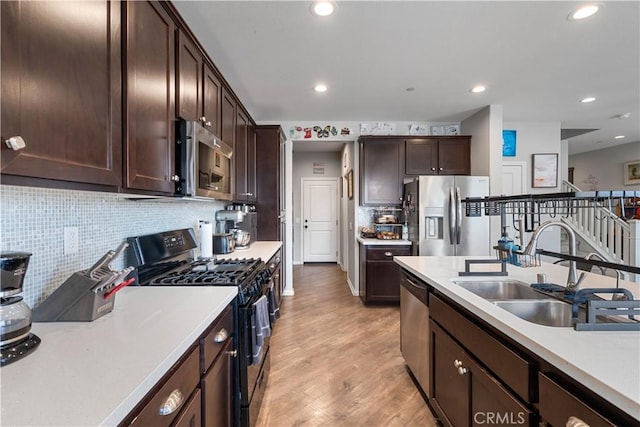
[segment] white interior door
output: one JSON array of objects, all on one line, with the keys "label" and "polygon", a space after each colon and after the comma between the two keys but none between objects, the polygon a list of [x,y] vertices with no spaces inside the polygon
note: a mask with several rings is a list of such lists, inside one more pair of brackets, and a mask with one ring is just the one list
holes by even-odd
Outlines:
[{"label": "white interior door", "polygon": [[337,262],[338,222],[338,183],[336,178],[303,178],[302,193],[303,204],[302,208],[303,228],[303,262]]},{"label": "white interior door", "polygon": [[526,162],[518,161],[503,161],[502,170],[502,192],[500,193],[508,196],[526,194],[527,179],[526,178]]}]

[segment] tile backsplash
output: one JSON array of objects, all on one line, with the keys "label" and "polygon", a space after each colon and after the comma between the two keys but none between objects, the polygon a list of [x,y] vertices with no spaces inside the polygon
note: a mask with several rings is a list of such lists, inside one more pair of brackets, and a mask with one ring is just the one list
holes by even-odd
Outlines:
[{"label": "tile backsplash", "polygon": [[[109,249],[114,249],[128,237],[181,228],[193,228],[199,241],[198,220],[207,220],[213,223],[216,211],[224,208],[226,202],[171,201],[155,200],[129,200],[127,196],[109,193],[65,190],[0,185],[0,251],[23,251],[32,253],[25,280],[22,294],[26,303],[32,308],[41,302],[59,286],[75,271],[86,269]],[[79,252],[71,255],[63,255],[63,236],[65,227],[79,227]],[[113,262],[114,268],[125,268],[123,256]]]}]

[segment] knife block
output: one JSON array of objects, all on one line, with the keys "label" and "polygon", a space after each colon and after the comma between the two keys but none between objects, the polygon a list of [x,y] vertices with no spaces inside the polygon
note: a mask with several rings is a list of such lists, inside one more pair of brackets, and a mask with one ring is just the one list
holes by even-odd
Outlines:
[{"label": "knife block", "polygon": [[91,289],[100,281],[93,279],[81,272],[75,272],[43,302],[32,311],[32,318],[33,322],[80,321],[92,321],[112,311],[115,303],[115,293],[105,299],[104,296],[107,290],[95,292]]}]

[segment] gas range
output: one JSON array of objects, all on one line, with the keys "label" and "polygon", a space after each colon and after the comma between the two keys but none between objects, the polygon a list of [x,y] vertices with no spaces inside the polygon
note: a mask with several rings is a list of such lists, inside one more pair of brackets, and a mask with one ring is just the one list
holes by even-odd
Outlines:
[{"label": "gas range", "polygon": [[252,297],[260,294],[262,286],[269,278],[269,272],[266,268],[265,264],[260,258],[256,259],[230,259],[210,261],[195,261],[186,265],[181,269],[172,271],[154,278],[149,281],[148,285],[155,286],[238,286],[238,303],[245,304]]}]

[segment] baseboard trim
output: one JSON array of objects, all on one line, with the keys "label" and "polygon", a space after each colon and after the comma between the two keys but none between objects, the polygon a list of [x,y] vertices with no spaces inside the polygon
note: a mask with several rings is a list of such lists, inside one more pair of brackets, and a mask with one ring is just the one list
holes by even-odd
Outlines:
[{"label": "baseboard trim", "polygon": [[358,292],[356,291],[355,287],[348,277],[347,278],[347,282],[351,291],[351,292],[353,296],[359,296]]}]

